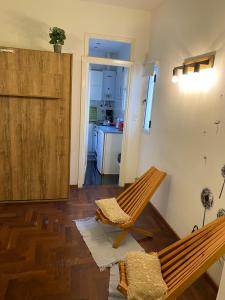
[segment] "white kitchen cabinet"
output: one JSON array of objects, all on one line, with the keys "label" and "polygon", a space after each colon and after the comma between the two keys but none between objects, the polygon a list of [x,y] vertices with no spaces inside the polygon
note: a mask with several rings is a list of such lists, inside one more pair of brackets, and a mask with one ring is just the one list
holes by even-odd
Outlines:
[{"label": "white kitchen cabinet", "polygon": [[104,156],[103,158],[104,152],[104,145],[105,135],[102,130],[98,130],[97,148],[97,168],[100,173],[103,174],[103,160]]},{"label": "white kitchen cabinet", "polygon": [[93,151],[97,153],[97,149],[98,137],[98,127],[99,126],[95,125],[93,127]]},{"label": "white kitchen cabinet", "polygon": [[89,74],[90,74],[90,100],[100,101],[102,100],[103,88],[103,72],[101,71],[91,70]]},{"label": "white kitchen cabinet", "polygon": [[98,133],[98,137],[97,158],[97,167],[98,171],[102,174],[119,174],[119,165],[117,160],[119,152],[120,153],[121,153],[122,143],[122,139],[123,135],[122,134],[112,133],[105,133],[101,130],[99,130]]},{"label": "white kitchen cabinet", "polygon": [[106,101],[113,101],[115,100],[115,96],[116,80],[116,73],[115,71],[105,70],[103,72],[103,100]]},{"label": "white kitchen cabinet", "polygon": [[118,68],[117,72],[116,73],[116,93],[115,97],[117,101],[122,101],[122,98],[124,86],[124,72],[122,68]]},{"label": "white kitchen cabinet", "polygon": [[128,69],[126,68],[119,68],[116,75],[116,100],[117,102],[115,108],[124,112],[125,110],[126,101],[127,93],[128,74]]},{"label": "white kitchen cabinet", "polygon": [[88,130],[88,152],[90,153],[94,151],[93,146],[93,128],[94,124],[93,123],[89,123]]}]

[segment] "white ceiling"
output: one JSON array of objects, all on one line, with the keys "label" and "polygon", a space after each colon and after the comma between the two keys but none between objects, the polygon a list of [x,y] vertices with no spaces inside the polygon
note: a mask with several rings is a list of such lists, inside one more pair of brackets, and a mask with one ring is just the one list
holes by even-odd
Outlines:
[{"label": "white ceiling", "polygon": [[112,5],[138,9],[150,10],[156,7],[166,0],[84,0],[86,1],[93,2],[97,2]]}]

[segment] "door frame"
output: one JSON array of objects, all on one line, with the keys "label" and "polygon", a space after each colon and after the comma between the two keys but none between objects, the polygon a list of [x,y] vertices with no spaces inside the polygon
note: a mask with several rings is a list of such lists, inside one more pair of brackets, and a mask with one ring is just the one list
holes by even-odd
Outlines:
[{"label": "door frame", "polygon": [[[126,106],[124,120],[125,120],[124,124],[122,144],[121,158],[119,180],[119,185],[124,187],[125,181],[125,173],[127,153],[128,135],[128,125],[130,106],[130,94],[131,80],[133,68],[133,61],[125,61],[116,59],[92,57],[88,56],[82,56],[82,67],[81,92],[80,127],[80,142],[79,153],[78,176],[78,188],[82,188],[84,183],[85,175],[85,162],[87,154],[86,151],[86,137],[88,124],[89,114],[89,99],[88,95],[89,81],[89,64],[96,64],[116,66],[124,67],[128,68],[127,94],[126,99]],[[131,48],[132,50],[132,43]]]}]

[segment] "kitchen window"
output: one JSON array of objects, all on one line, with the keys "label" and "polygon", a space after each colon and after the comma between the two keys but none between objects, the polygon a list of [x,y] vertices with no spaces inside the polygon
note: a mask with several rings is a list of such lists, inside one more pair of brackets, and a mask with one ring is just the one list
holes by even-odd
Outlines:
[{"label": "kitchen window", "polygon": [[144,101],[145,105],[144,120],[144,125],[143,123],[144,131],[145,131],[149,132],[151,127],[152,106],[153,104],[154,90],[156,79],[156,75],[154,71],[154,74],[147,77],[147,87],[146,98]]}]

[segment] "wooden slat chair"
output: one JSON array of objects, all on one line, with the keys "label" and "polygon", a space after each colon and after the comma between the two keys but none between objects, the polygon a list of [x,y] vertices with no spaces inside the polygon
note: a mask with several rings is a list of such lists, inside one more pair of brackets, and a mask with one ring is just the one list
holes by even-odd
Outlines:
[{"label": "wooden slat chair", "polygon": [[[215,262],[223,255],[225,254],[225,217],[221,217],[212,222],[201,229],[174,243],[158,253],[161,264],[163,277],[168,287],[168,294],[165,300],[174,300],[179,296],[201,276]],[[119,265],[120,275],[120,282],[117,289],[124,295],[127,296],[127,284],[125,263],[121,262]]]},{"label": "wooden slat chair", "polygon": [[155,192],[163,180],[166,176],[166,173],[161,171],[154,167],[152,167],[134,183],[117,197],[117,201],[119,205],[130,217],[129,222],[121,224],[117,223],[113,223],[104,215],[99,208],[96,212],[96,220],[99,220],[103,223],[108,224],[119,227],[122,231],[118,235],[113,244],[113,248],[118,248],[123,239],[124,239],[129,231],[144,235],[148,237],[152,237],[152,233],[142,229],[134,226],[134,224]]}]

